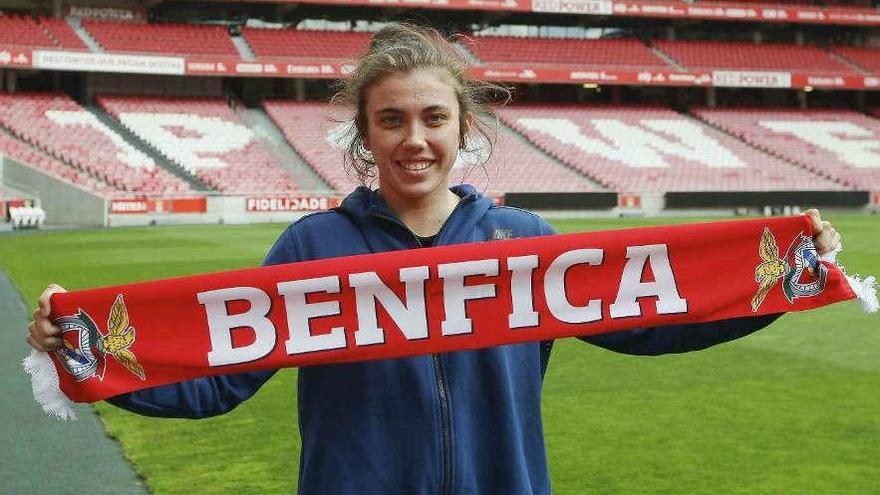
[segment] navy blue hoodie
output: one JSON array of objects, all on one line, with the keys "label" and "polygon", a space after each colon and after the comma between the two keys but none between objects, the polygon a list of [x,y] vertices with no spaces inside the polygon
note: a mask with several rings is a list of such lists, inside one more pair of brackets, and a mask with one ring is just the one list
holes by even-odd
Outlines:
[{"label": "navy blue hoodie", "polygon": [[[304,367],[298,371],[299,427],[302,439],[299,485],[300,494],[401,494],[424,495],[451,494],[549,494],[550,486],[541,419],[540,402],[543,378],[553,341],[502,346],[490,349],[358,363]],[[374,191],[361,187],[345,199],[340,208],[307,216],[288,227],[269,252],[265,265],[420,247],[419,239],[401,222]],[[137,413],[154,416],[199,418],[225,413],[254,394],[273,372],[260,372],[204,378],[136,392],[109,399],[111,403]],[[552,234],[553,230],[542,218],[520,209],[496,206],[468,185],[452,188],[462,199],[437,236],[435,245],[443,245]],[[746,335],[772,322],[775,316],[627,331],[582,339],[617,352],[650,355],[697,350]]]}]

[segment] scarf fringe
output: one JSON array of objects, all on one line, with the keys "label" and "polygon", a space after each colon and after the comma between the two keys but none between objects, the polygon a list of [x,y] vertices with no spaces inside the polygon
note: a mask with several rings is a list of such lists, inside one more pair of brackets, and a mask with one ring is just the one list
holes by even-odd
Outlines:
[{"label": "scarf fringe", "polygon": [[846,278],[851,288],[861,303],[864,313],[874,313],[878,311],[878,302],[875,277],[869,276],[862,279],[857,276],[852,276],[846,275]]},{"label": "scarf fringe", "polygon": [[23,359],[22,364],[25,372],[30,375],[34,399],[42,406],[43,411],[52,417],[64,421],[78,419],[72,408],[72,404],[60,389],[58,375],[53,363],[48,354],[32,349],[30,355]]},{"label": "scarf fringe", "polygon": [[843,272],[850,287],[860,302],[864,312],[870,314],[878,311],[878,302],[875,277],[869,275],[863,279],[857,275],[847,275],[843,266],[836,262],[837,254],[843,250],[843,244],[841,241],[834,250],[820,256],[820,259],[833,263]]}]

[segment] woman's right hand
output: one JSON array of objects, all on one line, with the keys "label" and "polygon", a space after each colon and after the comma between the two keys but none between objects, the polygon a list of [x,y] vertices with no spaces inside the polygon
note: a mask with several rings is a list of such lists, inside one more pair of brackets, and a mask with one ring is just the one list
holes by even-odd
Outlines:
[{"label": "woman's right hand", "polygon": [[61,329],[53,324],[49,317],[51,313],[51,304],[50,299],[53,294],[67,292],[64,288],[55,284],[50,284],[43,292],[38,300],[38,305],[32,315],[32,320],[28,326],[26,340],[35,350],[43,352],[49,352],[54,351],[60,348],[62,344]]}]

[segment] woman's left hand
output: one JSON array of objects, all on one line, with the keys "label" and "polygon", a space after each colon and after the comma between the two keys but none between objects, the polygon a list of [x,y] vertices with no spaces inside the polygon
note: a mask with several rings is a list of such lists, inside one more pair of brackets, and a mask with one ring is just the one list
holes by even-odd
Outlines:
[{"label": "woman's left hand", "polygon": [[810,209],[803,212],[810,218],[813,229],[813,242],[820,256],[836,250],[841,240],[841,236],[830,222],[821,220],[820,212],[816,209]]}]

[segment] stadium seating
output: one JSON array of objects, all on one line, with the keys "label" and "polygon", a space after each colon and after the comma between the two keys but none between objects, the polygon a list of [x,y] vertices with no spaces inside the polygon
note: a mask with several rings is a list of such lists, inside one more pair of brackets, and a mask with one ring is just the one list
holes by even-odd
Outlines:
[{"label": "stadium seating", "polygon": [[288,29],[273,29],[244,27],[242,33],[256,57],[314,58],[339,59],[353,59],[365,52],[369,44],[371,34],[355,32],[315,31]]},{"label": "stadium seating", "polygon": [[146,194],[171,194],[190,192],[188,183],[155,164],[152,159],[133,147],[114,131],[101,122],[91,113],[63,94],[27,93],[12,94],[0,93],[0,124],[10,130],[13,134],[58,159],[82,170],[121,190]]},{"label": "stadium seating", "polygon": [[793,44],[773,43],[759,44],[743,42],[691,41],[670,41],[656,40],[654,45],[677,61],[681,65],[690,69],[768,70],[807,71],[818,73],[850,74],[854,72],[848,67],[834,58],[828,53],[814,46],[801,46]]},{"label": "stadium seating", "polygon": [[[495,151],[484,168],[474,167],[473,163],[481,156],[479,152],[463,154],[453,170],[450,179],[451,183],[468,182],[489,193],[533,191],[593,191],[601,189],[574,172],[540,153],[521,140],[502,132],[495,147]],[[268,113],[281,129],[290,143],[327,183],[340,193],[347,193],[359,184],[346,174],[342,166],[346,124],[332,122],[325,103],[298,103],[280,100],[269,100],[263,103]]]},{"label": "stadium seating", "polygon": [[212,187],[226,194],[263,193],[281,193],[297,190],[293,179],[264,148],[251,129],[241,123],[233,111],[219,98],[170,98],[102,96],[96,100],[103,108],[144,141]]},{"label": "stadium seating", "polygon": [[58,18],[44,18],[38,18],[41,25],[53,39],[57,41],[58,46],[66,50],[74,50],[89,51],[88,47],[79,37],[73,29],[64,19]]},{"label": "stadium seating", "polygon": [[852,111],[842,110],[800,110],[759,108],[755,109],[713,109],[703,108],[694,110],[695,114],[706,121],[723,128],[741,139],[774,155],[786,159],[818,174],[832,178],[850,188],[880,190],[880,121]]},{"label": "stadium seating", "polygon": [[27,47],[66,49],[71,50],[88,50],[73,30],[63,19],[10,15],[0,15],[0,45],[13,45]]},{"label": "stadium seating", "polygon": [[843,187],[808,171],[762,152],[724,133],[665,108],[651,107],[522,105],[505,109],[500,113],[503,120],[540,148],[613,190],[633,193],[679,191],[812,190],[839,189]]},{"label": "stadium seating", "polygon": [[484,36],[474,38],[473,43],[466,46],[485,64],[506,64],[521,65],[525,63],[532,64],[567,65],[571,66],[605,68],[614,67],[634,70],[649,69],[670,70],[672,67],[637,40],[586,40],[564,39],[522,38],[500,36]]},{"label": "stadium seating", "polygon": [[839,46],[833,48],[833,51],[843,56],[854,63],[869,71],[880,74],[880,49],[874,48],[869,48],[847,47]]},{"label": "stadium seating", "polygon": [[96,195],[104,197],[112,197],[123,193],[103,181],[46,154],[0,130],[0,155],[4,155],[24,165],[31,167],[55,178],[72,184],[79,188]]},{"label": "stadium seating", "polygon": [[224,55],[238,58],[239,54],[232,41],[225,27],[188,24],[160,23],[152,24],[88,20],[83,20],[82,25],[107,52],[155,53],[166,55],[186,55],[197,54]]}]

